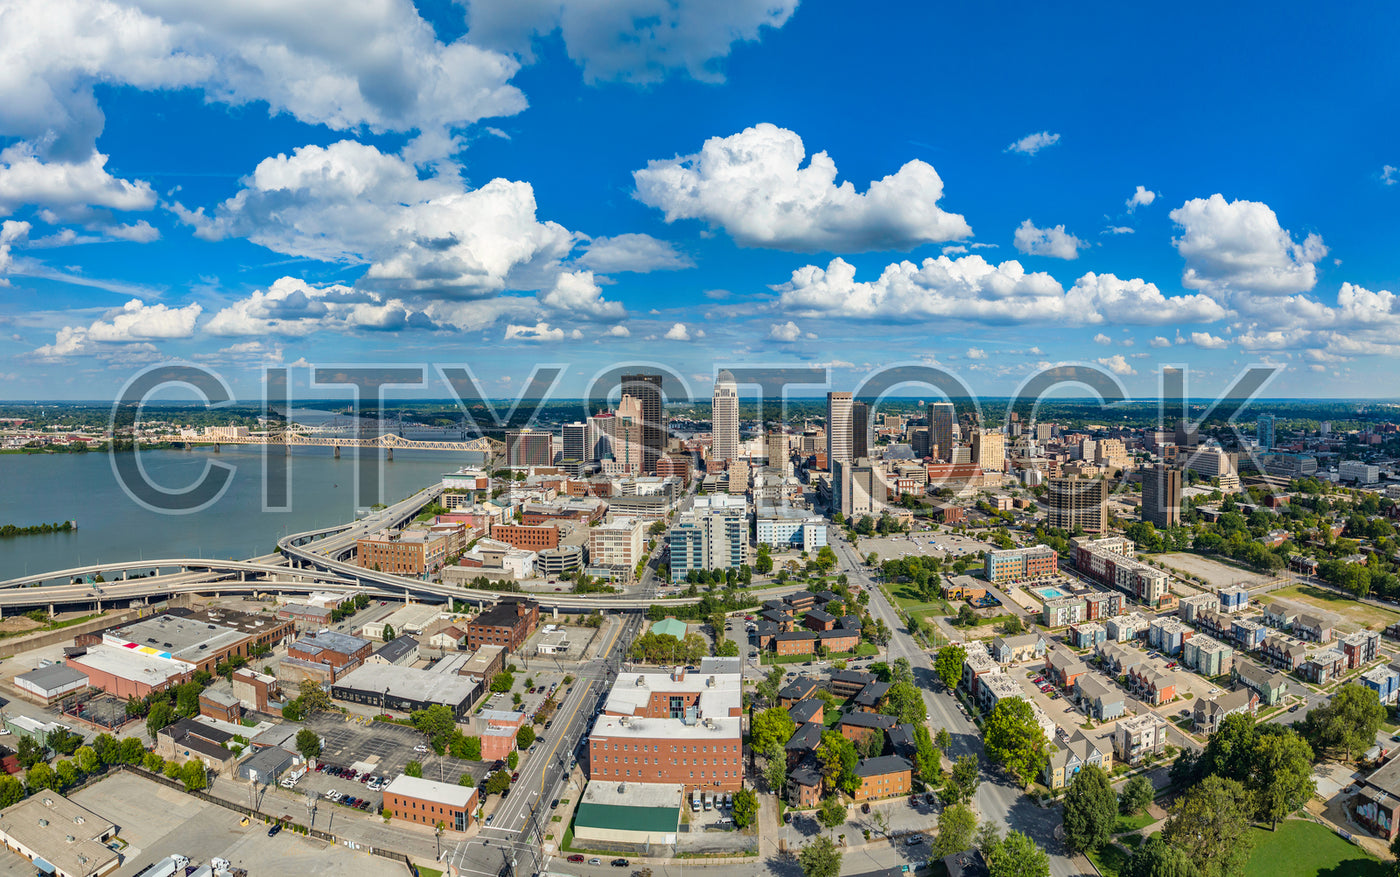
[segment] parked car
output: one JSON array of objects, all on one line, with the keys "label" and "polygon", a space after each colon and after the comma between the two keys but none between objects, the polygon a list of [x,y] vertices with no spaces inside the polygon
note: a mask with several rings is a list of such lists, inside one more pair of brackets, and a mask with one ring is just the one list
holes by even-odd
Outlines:
[{"label": "parked car", "polygon": [[869,814],[871,809],[868,802],[864,802],[861,806],[861,812],[864,814]]},{"label": "parked car", "polygon": [[511,773],[511,782],[516,782],[519,778],[519,771]]},{"label": "parked car", "polygon": [[597,866],[602,864],[600,859],[595,857],[588,860],[587,864],[593,866]]},{"label": "parked car", "polygon": [[630,864],[629,860],[622,858],[616,858],[609,863],[614,867],[628,867]]},{"label": "parked car", "polygon": [[282,822],[277,822],[270,827],[267,833],[267,837],[275,837],[282,829]]},{"label": "parked car", "polygon": [[919,845],[925,842],[925,837],[920,834],[909,836],[905,841],[905,846],[912,846]]},{"label": "parked car", "polygon": [[575,854],[568,856],[567,861],[570,863],[581,863],[585,862],[585,857],[580,854]]}]

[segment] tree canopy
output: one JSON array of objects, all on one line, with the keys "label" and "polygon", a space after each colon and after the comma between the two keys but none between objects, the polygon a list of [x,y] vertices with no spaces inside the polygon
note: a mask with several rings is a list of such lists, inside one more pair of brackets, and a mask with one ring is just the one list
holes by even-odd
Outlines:
[{"label": "tree canopy", "polygon": [[947,689],[951,690],[955,688],[962,677],[964,661],[966,657],[966,651],[964,646],[954,644],[945,646],[938,651],[935,660],[935,670],[939,678]]},{"label": "tree canopy", "polygon": [[1234,779],[1211,775],[1190,789],[1173,804],[1172,814],[1163,831],[1162,838],[1168,845],[1182,849],[1202,877],[1239,877],[1247,863],[1252,849],[1252,840],[1248,832],[1250,817],[1255,807],[1250,794],[1240,782]]},{"label": "tree canopy", "polygon": [[1313,708],[1302,723],[1302,733],[1317,755],[1344,755],[1357,759],[1375,744],[1375,737],[1386,715],[1385,707],[1379,703],[1378,694],[1372,689],[1354,683],[1345,685],[1335,692],[1329,703]]},{"label": "tree canopy", "polygon": [[998,702],[988,717],[984,727],[984,745],[989,758],[1002,766],[1024,786],[1041,773],[1048,761],[1048,744],[1044,732],[1036,721],[1029,703],[1022,698],[1007,698]]},{"label": "tree canopy", "polygon": [[1118,801],[1107,774],[1099,765],[1089,764],[1077,773],[1066,794],[1063,809],[1063,830],[1066,846],[1074,852],[1086,852],[1096,850],[1109,840],[1118,816]]}]

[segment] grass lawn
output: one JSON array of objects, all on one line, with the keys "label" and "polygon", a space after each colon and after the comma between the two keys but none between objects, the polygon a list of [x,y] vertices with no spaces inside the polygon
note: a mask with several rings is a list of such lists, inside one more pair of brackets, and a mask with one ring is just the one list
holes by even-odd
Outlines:
[{"label": "grass lawn", "polygon": [[438,870],[422,866],[417,866],[417,873],[422,877],[441,877],[443,872]]},{"label": "grass lawn", "polygon": [[1153,822],[1154,818],[1145,810],[1143,813],[1130,816],[1120,814],[1111,833],[1118,834],[1125,832],[1141,830]]},{"label": "grass lawn", "polygon": [[1290,820],[1279,824],[1277,832],[1256,828],[1251,830],[1255,846],[1250,860],[1245,870],[1245,877],[1371,877],[1383,877],[1388,872],[1383,863],[1367,854],[1364,850],[1344,840],[1325,827],[1307,820]]},{"label": "grass lawn", "polygon": [[1358,602],[1341,593],[1309,585],[1296,585],[1273,592],[1271,596],[1294,600],[1338,615],[1354,624],[1374,630],[1380,630],[1400,619],[1400,615],[1392,611]]},{"label": "grass lawn", "polygon": [[1117,845],[1111,843],[1095,852],[1088,853],[1087,856],[1103,877],[1118,877],[1130,858],[1130,854]]},{"label": "grass lawn", "polygon": [[949,607],[946,601],[936,597],[934,601],[924,601],[914,587],[912,582],[886,583],[887,591],[900,608],[907,610],[918,610],[935,609],[940,611],[944,614],[949,614]]}]

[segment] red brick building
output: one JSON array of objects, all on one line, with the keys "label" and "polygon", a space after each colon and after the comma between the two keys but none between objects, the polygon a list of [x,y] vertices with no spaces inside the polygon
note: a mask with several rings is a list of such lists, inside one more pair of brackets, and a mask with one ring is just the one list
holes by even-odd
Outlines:
[{"label": "red brick building", "polygon": [[856,773],[861,779],[861,784],[854,796],[855,802],[905,795],[911,791],[912,771],[911,761],[896,755],[890,755],[875,758],[865,759],[858,763]]},{"label": "red brick building", "polygon": [[682,478],[684,484],[689,485],[691,476],[691,466],[688,457],[673,455],[659,457],[656,466],[656,473],[658,477],[669,477],[674,476]]},{"label": "red brick building", "polygon": [[474,650],[483,645],[500,645],[511,651],[518,650],[538,624],[539,616],[539,603],[525,599],[512,597],[504,599],[469,622],[466,629],[467,647]]},{"label": "red brick building", "polygon": [[560,529],[554,525],[528,526],[512,524],[497,524],[491,527],[490,538],[498,540],[522,550],[538,551],[559,547]]},{"label": "red brick building", "polygon": [[428,826],[444,825],[445,830],[463,832],[470,827],[477,800],[477,788],[461,787],[457,784],[399,775],[383,791],[383,808],[391,813],[391,818]]}]

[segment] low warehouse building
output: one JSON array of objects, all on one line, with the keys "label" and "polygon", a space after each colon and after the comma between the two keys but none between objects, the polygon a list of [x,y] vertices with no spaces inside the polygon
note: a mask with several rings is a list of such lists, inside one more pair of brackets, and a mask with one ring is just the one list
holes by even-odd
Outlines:
[{"label": "low warehouse building", "polygon": [[331,687],[331,696],[338,700],[369,705],[380,709],[410,712],[441,704],[451,709],[458,720],[463,719],[480,689],[480,684],[470,677],[455,674],[439,673],[389,664],[364,664],[337,680]]},{"label": "low warehouse building", "polygon": [[141,699],[153,692],[165,690],[193,678],[194,665],[173,658],[169,653],[142,646],[123,647],[101,644],[89,648],[80,654],[70,655],[66,660],[69,667],[87,676],[91,685],[123,699],[134,697]]},{"label": "low warehouse building", "polygon": [[595,848],[628,851],[640,851],[650,846],[675,844],[679,829],[684,788],[678,784],[654,783],[622,783],[594,781],[587,784],[575,816],[574,835],[577,840]]},{"label": "low warehouse building", "polygon": [[66,695],[86,689],[90,684],[87,675],[63,664],[53,663],[15,677],[15,685],[26,695],[37,702],[46,706],[51,705]]},{"label": "low warehouse building", "polygon": [[440,821],[450,830],[465,831],[470,827],[478,793],[476,788],[463,787],[455,783],[448,783],[400,775],[385,788],[383,794],[383,807],[393,818],[435,827]]},{"label": "low warehouse building", "polygon": [[52,791],[45,790],[0,812],[0,843],[31,861],[39,874],[52,874],[61,877],[99,877],[114,872],[120,866],[120,855],[105,843],[118,832],[115,826],[95,813]]}]

